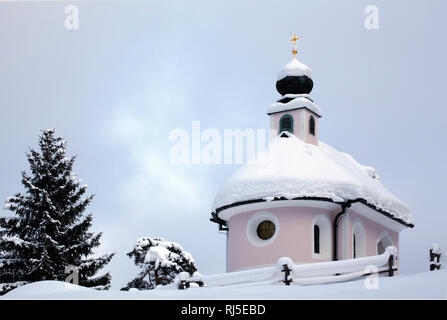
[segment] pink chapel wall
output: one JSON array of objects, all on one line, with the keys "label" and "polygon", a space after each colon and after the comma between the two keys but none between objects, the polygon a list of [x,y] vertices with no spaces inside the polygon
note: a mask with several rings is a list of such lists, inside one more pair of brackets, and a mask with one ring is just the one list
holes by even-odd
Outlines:
[{"label": "pink chapel wall", "polygon": [[[317,145],[319,140],[318,137],[319,127],[318,123],[319,121],[319,117],[305,108],[290,110],[282,112],[275,113],[270,115],[270,127],[273,132],[272,138],[276,137],[279,133],[279,122],[282,116],[286,114],[290,114],[294,120],[294,130],[293,134],[297,137],[301,139],[305,142]],[[315,120],[315,135],[311,135],[309,132],[309,119],[312,114]]]},{"label": "pink chapel wall", "polygon": [[255,247],[249,240],[247,234],[247,226],[250,220],[254,215],[264,210],[249,211],[239,214],[230,218],[228,225],[229,226],[228,249],[228,271],[233,271],[258,266],[269,265],[276,264],[277,260],[282,257],[290,257],[296,263],[307,263],[321,261],[323,260],[312,258],[313,243],[312,242],[312,225],[314,218],[318,215],[323,213],[327,215],[332,222],[337,211],[332,212],[324,209],[306,207],[282,207],[266,209],[266,211],[275,215],[279,223],[279,231],[275,240],[266,246],[262,247]]},{"label": "pink chapel wall", "polygon": [[[332,210],[319,208],[290,206],[290,207],[267,208],[263,210],[256,210],[244,212],[231,217],[228,222],[229,228],[227,254],[228,258],[227,265],[229,272],[262,266],[276,264],[278,259],[282,257],[290,257],[296,264],[329,261],[333,260],[333,222],[340,209]],[[346,236],[346,229],[342,222],[338,229],[338,255],[339,259],[353,258],[352,232],[354,224],[363,223],[366,236],[366,255],[377,255],[377,242],[381,235],[385,233],[391,237],[394,246],[399,247],[398,233],[382,226],[350,210],[348,210],[348,236]],[[265,246],[254,246],[248,237],[248,226],[255,216],[263,212],[269,213],[275,216],[280,228],[275,240]],[[330,256],[319,257],[313,254],[313,224],[317,216],[327,217],[330,222]]]},{"label": "pink chapel wall", "polygon": [[369,256],[377,255],[377,244],[381,237],[382,236],[390,236],[392,243],[392,245],[399,249],[399,233],[383,226],[369,219],[364,217],[352,210],[348,210],[348,232],[349,236],[348,251],[348,257],[351,258],[353,257],[353,239],[352,237],[354,229],[354,225],[357,223],[362,223],[366,232],[366,255]]}]

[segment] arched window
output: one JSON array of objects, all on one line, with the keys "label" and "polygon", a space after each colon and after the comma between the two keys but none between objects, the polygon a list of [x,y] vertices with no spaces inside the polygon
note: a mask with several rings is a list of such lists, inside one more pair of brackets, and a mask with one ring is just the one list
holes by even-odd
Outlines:
[{"label": "arched window", "polygon": [[386,248],[390,246],[393,246],[393,243],[391,238],[389,234],[385,231],[381,236],[379,239],[379,241],[377,243],[377,254],[379,255],[384,253]]},{"label": "arched window", "polygon": [[383,242],[381,241],[380,240],[377,244],[377,251],[378,255],[380,255],[384,253],[385,251],[385,246]]},{"label": "arched window", "polygon": [[326,214],[318,214],[314,219],[311,226],[312,240],[312,256],[314,259],[325,260],[332,260],[332,226],[331,222]]},{"label": "arched window", "polygon": [[314,253],[320,253],[320,229],[318,225],[314,225]]},{"label": "arched window", "polygon": [[315,120],[313,116],[311,115],[309,119],[309,132],[310,134],[315,136]]},{"label": "arched window", "polygon": [[366,256],[366,234],[365,229],[361,221],[357,220],[354,224],[353,226],[352,243],[352,248],[353,258],[357,258]]},{"label": "arched window", "polygon": [[279,128],[279,132],[287,131],[288,132],[293,133],[293,117],[289,114],[285,114],[287,115],[283,115],[280,119]]}]

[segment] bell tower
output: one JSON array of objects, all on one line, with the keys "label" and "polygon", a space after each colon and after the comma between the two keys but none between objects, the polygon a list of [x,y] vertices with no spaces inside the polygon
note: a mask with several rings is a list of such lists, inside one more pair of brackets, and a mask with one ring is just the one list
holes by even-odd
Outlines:
[{"label": "bell tower", "polygon": [[318,106],[314,104],[312,99],[309,95],[313,87],[312,72],[310,68],[299,61],[296,57],[298,51],[296,45],[296,41],[300,39],[294,34],[290,41],[294,43],[292,51],[293,57],[292,61],[281,68],[276,83],[276,88],[282,97],[276,102],[269,107],[267,113],[270,117],[271,139],[278,135],[287,136],[284,132],[289,132],[307,143],[318,145],[318,123],[319,119],[322,115]]}]

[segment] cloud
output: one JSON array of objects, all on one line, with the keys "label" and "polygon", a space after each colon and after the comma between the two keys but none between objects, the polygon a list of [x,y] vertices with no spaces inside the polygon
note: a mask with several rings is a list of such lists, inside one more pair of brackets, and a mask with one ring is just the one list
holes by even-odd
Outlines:
[{"label": "cloud", "polygon": [[[206,168],[190,165],[176,165],[169,162],[169,151],[172,144],[169,140],[169,134],[173,127],[182,120],[182,112],[185,108],[185,103],[181,93],[166,90],[159,90],[156,94],[148,95],[142,99],[134,99],[125,103],[118,103],[119,107],[115,108],[105,120],[102,132],[110,148],[116,149],[117,157],[125,158],[123,163],[127,163],[127,167],[120,174],[121,195],[125,202],[131,205],[130,211],[134,213],[147,214],[156,207],[163,207],[173,211],[194,212],[200,208],[204,209],[203,200],[204,196],[211,197],[212,195],[207,193],[209,182],[203,172]],[[206,201],[206,206],[210,205]]]},{"label": "cloud", "polygon": [[114,114],[105,124],[105,130],[109,136],[111,134],[112,141],[121,143],[125,142],[125,143],[136,140],[140,140],[144,135],[145,130],[143,122],[134,114],[128,112],[123,109],[116,109]]},{"label": "cloud", "polygon": [[129,180],[125,189],[133,201],[140,203],[145,206],[153,206],[152,201],[148,201],[148,197],[172,208],[179,208],[191,210],[202,207],[203,200],[201,196],[207,188],[204,181],[196,176],[194,170],[188,170],[188,166],[177,166],[170,163],[167,154],[162,154],[156,151],[148,150],[144,153],[133,156],[137,167],[131,179]]}]

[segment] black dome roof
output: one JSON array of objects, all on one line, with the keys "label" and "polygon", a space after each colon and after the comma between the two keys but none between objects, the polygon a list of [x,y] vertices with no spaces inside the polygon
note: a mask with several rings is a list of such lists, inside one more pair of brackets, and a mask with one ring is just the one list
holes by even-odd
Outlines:
[{"label": "black dome roof", "polygon": [[303,76],[288,76],[276,82],[276,88],[278,92],[282,95],[289,94],[309,94],[313,87],[313,80],[305,75]]},{"label": "black dome roof", "polygon": [[281,95],[290,94],[309,94],[313,87],[312,72],[310,68],[299,61],[294,57],[291,62],[282,67],[278,75],[278,80],[276,83],[276,88]]}]

